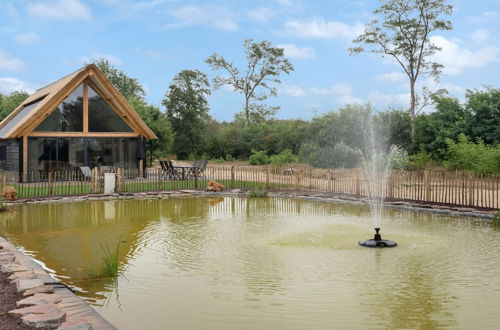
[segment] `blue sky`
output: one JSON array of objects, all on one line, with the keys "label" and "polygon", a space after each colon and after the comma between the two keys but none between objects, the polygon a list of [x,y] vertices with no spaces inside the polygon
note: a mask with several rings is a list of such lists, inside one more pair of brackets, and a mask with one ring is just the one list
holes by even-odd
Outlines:
[{"label": "blue sky", "polygon": [[[408,84],[398,66],[373,54],[347,55],[351,41],[372,18],[371,13],[378,5],[378,1],[358,0],[347,1],[261,0],[247,1],[105,0],[1,0],[0,5],[0,92],[6,93],[16,89],[23,89],[31,92],[77,69],[94,57],[104,57],[131,76],[136,77],[147,89],[147,100],[159,106],[174,75],[183,69],[199,69],[211,77],[215,75],[203,61],[215,51],[240,66],[244,65],[243,39],[267,40],[283,48],[295,67],[295,73],[283,76],[278,97],[269,99],[267,103],[281,106],[278,118],[310,118],[315,114],[338,108],[347,103],[370,103],[378,110],[408,106]],[[455,7],[451,20],[454,27],[452,31],[441,31],[433,35],[433,41],[443,49],[436,59],[445,65],[445,74],[438,85],[431,81],[421,80],[420,86],[427,85],[433,88],[446,88],[453,95],[462,99],[467,88],[479,88],[484,85],[500,88],[500,0],[449,1]],[[214,92],[210,99],[211,115],[220,120],[229,120],[242,108],[243,98],[226,87]]]}]

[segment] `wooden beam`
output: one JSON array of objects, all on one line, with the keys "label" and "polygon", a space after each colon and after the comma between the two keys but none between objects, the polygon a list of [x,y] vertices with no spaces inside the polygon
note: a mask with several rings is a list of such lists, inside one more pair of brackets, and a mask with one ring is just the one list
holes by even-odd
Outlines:
[{"label": "wooden beam", "polygon": [[27,136],[23,136],[22,140],[23,144],[22,147],[22,151],[23,177],[23,182],[25,182],[27,181],[28,173],[28,138]]},{"label": "wooden beam", "polygon": [[41,132],[35,131],[28,134],[29,137],[137,137],[140,135],[135,132]]},{"label": "wooden beam", "polygon": [[88,132],[88,103],[89,105],[88,98],[88,85],[85,81],[83,84],[83,131],[84,133]]}]

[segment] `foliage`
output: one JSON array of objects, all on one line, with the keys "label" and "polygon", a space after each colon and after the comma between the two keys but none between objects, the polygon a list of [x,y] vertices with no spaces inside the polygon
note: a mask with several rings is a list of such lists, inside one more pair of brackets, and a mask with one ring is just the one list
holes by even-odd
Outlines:
[{"label": "foliage", "polygon": [[269,41],[254,42],[252,38],[244,41],[247,64],[246,69],[240,71],[234,64],[223,57],[215,53],[206,59],[206,63],[215,71],[224,70],[229,75],[223,76],[217,76],[214,80],[214,86],[217,88],[226,85],[232,86],[233,90],[244,95],[245,100],[244,111],[245,124],[260,122],[276,112],[278,108],[255,103],[256,102],[265,100],[270,96],[277,96],[277,88],[273,85],[281,83],[279,76],[283,73],[288,74],[294,70],[293,66],[285,56],[282,48],[274,47]]},{"label": "foliage", "polygon": [[424,150],[423,149],[418,152],[410,157],[410,166],[412,169],[419,170],[423,170],[430,167],[433,163],[432,155]]},{"label": "foliage", "polygon": [[266,190],[264,189],[261,189],[257,190],[253,190],[249,191],[249,197],[254,198],[267,198],[268,196],[268,194]]},{"label": "foliage", "polygon": [[0,212],[6,211],[7,209],[7,208],[4,203],[5,203],[5,200],[2,198],[0,198]]},{"label": "foliage", "polygon": [[270,158],[265,151],[259,151],[252,149],[251,152],[251,154],[249,158],[249,163],[252,165],[262,165],[269,164],[270,162]]},{"label": "foliage", "polygon": [[410,82],[410,96],[411,136],[415,137],[415,120],[418,113],[417,105],[418,99],[415,90],[416,81],[420,75],[433,77],[438,80],[443,66],[433,60],[433,55],[441,49],[430,41],[429,37],[432,32],[440,30],[450,30],[452,26],[450,21],[440,19],[444,15],[450,15],[452,11],[452,6],[447,4],[447,0],[382,0],[382,5],[374,11],[374,15],[379,18],[371,21],[367,26],[364,32],[352,42],[359,46],[350,48],[351,54],[366,52],[374,52],[390,58],[400,65]]},{"label": "foliage", "polygon": [[171,123],[174,134],[174,142],[173,151],[179,159],[184,159],[190,155],[197,155],[202,153],[205,142],[205,131],[209,117],[208,113],[209,109],[207,98],[210,94],[209,83],[206,75],[198,70],[181,70],[173,79],[162,103],[166,108],[166,113],[168,118]]},{"label": "foliage", "polygon": [[448,159],[444,162],[445,166],[452,169],[469,170],[479,174],[500,173],[500,145],[491,146],[485,145],[483,141],[480,139],[475,143],[471,142],[465,135],[461,134],[458,139],[460,141],[457,143],[451,139],[447,139],[448,151]]},{"label": "foliage", "polygon": [[23,91],[14,91],[9,94],[4,94],[0,93],[0,121],[6,117],[16,108],[27,98],[28,98],[29,94]]},{"label": "foliage", "polygon": [[270,163],[274,165],[279,166],[290,163],[297,163],[298,161],[298,156],[293,154],[292,150],[288,149],[283,150],[283,151],[276,155],[272,155],[270,158]]},{"label": "foliage", "polygon": [[93,63],[98,67],[117,89],[126,99],[133,98],[143,99],[146,94],[143,86],[139,83],[137,79],[129,76],[123,71],[118,69],[111,63],[107,59],[103,58],[96,58],[98,59],[93,59]]},{"label": "foliage", "polygon": [[101,278],[107,278],[116,276],[119,272],[119,250],[121,243],[120,241],[116,247],[113,251],[108,245],[99,244],[104,254],[101,259],[100,263],[96,266],[91,266],[89,269],[89,277],[94,279]]},{"label": "foliage", "polygon": [[144,100],[133,97],[128,101],[137,112],[142,119],[155,134],[159,138],[156,140],[152,139],[147,141],[147,156],[150,164],[155,159],[167,156],[172,148],[173,140],[173,133],[171,125],[165,113],[161,112],[159,108],[155,106],[147,104]]},{"label": "foliage", "polygon": [[464,109],[470,114],[470,118],[467,123],[469,127],[468,134],[473,139],[481,138],[485,144],[500,144],[500,89],[496,89],[486,86],[484,90],[468,90],[466,94],[467,101]]},{"label": "foliage", "polygon": [[498,211],[497,211],[493,219],[494,223],[500,225],[500,210]]}]

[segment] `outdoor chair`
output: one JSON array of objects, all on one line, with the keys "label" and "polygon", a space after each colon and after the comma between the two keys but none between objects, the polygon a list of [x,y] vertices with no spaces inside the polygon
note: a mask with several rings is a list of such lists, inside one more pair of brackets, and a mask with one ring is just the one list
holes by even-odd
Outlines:
[{"label": "outdoor chair", "polygon": [[159,161],[161,168],[164,177],[167,178],[169,177],[170,169],[167,163],[167,161],[163,161],[161,160]]},{"label": "outdoor chair", "polygon": [[173,179],[181,179],[182,175],[181,174],[173,165],[172,161],[166,161],[167,177]]},{"label": "outdoor chair", "polygon": [[90,180],[90,179],[92,175],[92,171],[91,171],[90,167],[86,166],[81,166],[80,169],[85,180]]}]

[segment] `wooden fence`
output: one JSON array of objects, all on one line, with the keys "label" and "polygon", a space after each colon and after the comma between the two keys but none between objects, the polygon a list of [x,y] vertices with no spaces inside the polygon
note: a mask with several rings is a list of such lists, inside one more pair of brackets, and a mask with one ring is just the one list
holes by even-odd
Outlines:
[{"label": "wooden fence", "polygon": [[[380,188],[374,190],[383,192],[384,196],[376,196],[390,199],[449,204],[463,206],[479,207],[500,209],[500,175],[475,175],[467,172],[449,171],[393,171],[385,183],[379,178],[366,180],[358,169],[326,169],[303,168],[299,169],[283,167],[233,166],[209,166],[204,172],[182,178],[171,178],[158,168],[149,169],[144,173],[129,169],[116,169],[116,192],[139,192],[205,188],[209,180],[215,180],[230,189],[236,188],[254,190],[297,191],[359,196],[369,196],[367,186]],[[94,194],[103,194],[103,173],[95,168],[90,175],[85,176],[79,171],[72,171],[44,173],[29,173],[26,182],[20,182],[18,173],[0,172],[2,186],[10,185],[15,187],[19,198],[33,198],[37,197]]]}]

